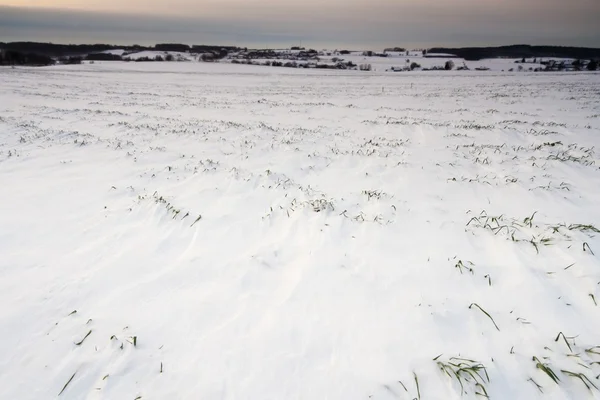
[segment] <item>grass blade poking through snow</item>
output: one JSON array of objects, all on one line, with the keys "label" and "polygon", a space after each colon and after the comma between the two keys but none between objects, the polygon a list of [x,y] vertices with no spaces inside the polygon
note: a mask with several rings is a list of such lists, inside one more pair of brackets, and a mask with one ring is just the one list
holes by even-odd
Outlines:
[{"label": "grass blade poking through snow", "polygon": [[540,362],[538,358],[534,356],[532,360],[536,362],[536,368],[537,368],[541,370],[545,373],[558,385],[560,380],[551,368],[544,364]]},{"label": "grass blade poking through snow", "polygon": [[202,219],[202,215],[199,215],[195,221],[189,226],[192,227],[196,224],[196,223]]},{"label": "grass blade poking through snow", "polygon": [[562,372],[568,376],[580,379],[587,389],[591,391],[591,387],[596,388],[594,389],[598,390],[598,388],[585,374],[581,373],[576,373],[566,370],[561,370],[561,372]]},{"label": "grass blade poking through snow", "polygon": [[543,393],[543,387],[533,380],[533,378],[529,378],[528,381],[532,382],[538,389],[541,392],[539,393]]},{"label": "grass blade poking through snow", "polygon": [[469,307],[470,310],[473,306],[475,306],[489,318],[493,323],[495,327],[498,331],[500,331],[499,327],[497,325],[494,320],[490,315],[488,312],[487,312],[477,304],[476,303],[472,303]]},{"label": "grass blade poking through snow", "polygon": [[587,242],[584,242],[583,245],[583,249],[584,253],[586,250],[586,246],[588,250],[592,255],[596,255],[594,253]]},{"label": "grass blade poking through snow", "polygon": [[[558,342],[560,337],[562,336],[563,339],[568,348],[571,353],[573,352],[571,347],[568,341],[566,336],[565,336],[563,332],[559,332],[556,338],[555,337],[555,342]],[[569,337],[569,339],[574,339],[574,337]]]},{"label": "grass blade poking through snow", "polygon": [[83,338],[80,342],[75,343],[75,345],[80,346],[85,340],[92,332],[92,330],[90,330]]},{"label": "grass blade poking through snow", "polygon": [[58,395],[59,396],[64,392],[67,387],[73,379],[76,374],[76,372],[75,372],[66,383],[63,387],[62,389]]},{"label": "grass blade poking through snow", "polygon": [[417,391],[417,399],[420,400],[421,398],[420,389],[417,374],[413,372],[414,377]]},{"label": "grass blade poking through snow", "polygon": [[591,348],[585,350],[585,352],[589,354],[593,354],[600,355],[600,346],[595,346]]}]

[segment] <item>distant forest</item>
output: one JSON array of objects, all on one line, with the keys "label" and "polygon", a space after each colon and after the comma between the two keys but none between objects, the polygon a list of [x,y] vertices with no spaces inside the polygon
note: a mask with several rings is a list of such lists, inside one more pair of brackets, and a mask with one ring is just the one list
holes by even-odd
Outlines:
[{"label": "distant forest", "polygon": [[122,46],[105,44],[79,45],[71,45],[35,42],[14,42],[6,43],[0,42],[0,65],[23,65],[42,66],[55,64],[57,58],[61,63],[74,64],[81,63],[82,59],[91,60],[116,61],[124,60],[122,56],[113,54],[101,53],[108,50],[125,50],[125,53],[133,53],[143,51],[182,52],[207,53],[213,53],[216,58],[225,56],[229,52],[241,49],[233,46],[199,45],[190,46],[185,44],[170,43],[158,44],[154,46],[142,46],[138,45]]},{"label": "distant forest", "polygon": [[432,48],[427,51],[429,53],[436,53],[453,54],[466,60],[474,61],[491,58],[566,58],[591,60],[592,59],[600,59],[600,48],[566,47],[556,46],[510,45],[512,46],[490,47],[447,48]]},{"label": "distant forest", "polygon": [[98,52],[115,49],[128,49],[135,50],[139,49],[139,51],[150,49],[142,46],[117,46],[105,44],[81,45],[69,45],[48,43],[30,42],[16,42],[4,43],[0,42],[0,48],[9,51],[13,51],[23,53],[34,54],[59,57],[64,56],[79,55]]},{"label": "distant forest", "polygon": [[184,44],[169,43],[152,46],[143,46],[137,45],[123,46],[104,44],[81,45],[44,43],[38,42],[14,42],[6,43],[0,42],[0,49],[8,51],[14,51],[22,53],[45,55],[55,57],[79,55],[83,55],[93,53],[97,53],[109,50],[123,49],[127,52],[150,51],[193,52],[209,52],[214,51],[218,52],[222,49],[229,51],[238,50],[239,48],[232,46],[200,45],[195,45],[191,46]]}]

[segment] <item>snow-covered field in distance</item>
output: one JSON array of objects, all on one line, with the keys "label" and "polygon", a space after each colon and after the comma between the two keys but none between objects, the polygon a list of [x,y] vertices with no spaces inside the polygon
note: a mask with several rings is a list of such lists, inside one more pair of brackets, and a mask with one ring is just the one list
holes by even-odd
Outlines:
[{"label": "snow-covered field in distance", "polygon": [[[334,59],[346,62],[350,61],[358,65],[363,64],[370,64],[373,71],[383,72],[398,73],[393,71],[408,67],[414,62],[424,68],[444,67],[445,61],[452,60],[456,68],[465,66],[472,70],[479,68],[487,68],[491,71],[502,72],[509,72],[512,68],[514,73],[520,73],[519,69],[520,65],[526,73],[529,69],[546,68],[540,62],[546,60],[564,61],[570,63],[573,59],[553,58],[528,58],[526,63],[520,64],[521,59],[507,58],[484,59],[477,61],[469,61],[452,56],[446,57],[441,54],[437,57],[424,56],[421,52],[410,51],[408,56],[406,53],[388,52],[389,57],[366,56],[361,52],[353,52],[347,55],[340,55],[330,51],[324,50],[325,54],[330,53],[331,55],[319,55],[319,64],[335,64]],[[179,61],[199,61],[199,54],[161,51],[146,51],[127,53],[121,49],[103,51],[106,53],[120,55],[131,60],[136,60],[142,58],[148,58],[153,59],[158,56],[164,57],[169,54]],[[261,63],[268,61],[290,61],[285,59],[253,59],[254,62]],[[299,51],[281,49],[276,51],[281,54],[297,54]],[[228,58],[222,59],[219,63],[230,63],[235,58],[235,54],[231,54]],[[308,62],[300,60],[296,62],[301,65]],[[268,67],[272,68],[283,68],[281,67]],[[311,64],[316,61],[310,60]]]},{"label": "snow-covered field in distance", "polygon": [[98,63],[90,65],[0,69],[0,355],[0,398],[7,399],[349,399],[478,399],[600,399],[600,240],[600,74],[588,73],[505,74],[490,72],[371,73],[293,69],[205,63]]}]

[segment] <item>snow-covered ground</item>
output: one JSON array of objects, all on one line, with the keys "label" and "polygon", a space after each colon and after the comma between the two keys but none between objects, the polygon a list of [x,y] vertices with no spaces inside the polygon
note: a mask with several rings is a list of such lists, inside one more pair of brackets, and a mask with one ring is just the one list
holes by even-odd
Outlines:
[{"label": "snow-covered ground", "polygon": [[[446,61],[450,60],[455,64],[455,68],[467,67],[471,70],[478,68],[483,68],[498,72],[525,72],[546,67],[540,63],[544,59],[526,59],[526,63],[521,63],[521,59],[507,58],[487,59],[476,61],[469,61],[450,55],[440,54],[424,56],[421,52],[409,51],[409,53],[387,52],[388,57],[366,56],[363,52],[355,51],[343,56],[330,50],[321,50],[318,63],[335,65],[338,61],[351,62],[357,65],[370,64],[373,71],[392,73],[410,67],[412,63],[416,63],[420,66],[416,70],[444,67]],[[164,57],[170,55],[177,61],[199,61],[201,55],[192,53],[157,51],[144,51],[132,53],[128,53],[121,49],[104,51],[104,53],[120,55],[131,60],[146,58],[154,59],[158,56]],[[261,64],[267,61],[279,61],[284,63],[292,60],[281,58],[266,59],[255,59],[251,61]],[[230,63],[235,59],[239,62],[245,60],[238,58],[237,53],[232,53],[229,57],[217,62]],[[279,49],[274,51],[281,55],[296,55],[301,51]],[[297,64],[315,63],[315,60],[304,61],[297,59]],[[572,59],[553,58],[551,60],[572,62]]]},{"label": "snow-covered ground", "polygon": [[[398,52],[386,52],[387,57],[365,55],[364,52],[354,51],[349,54],[341,54],[335,51],[321,49],[318,63],[335,65],[338,61],[345,62],[351,62],[357,65],[369,64],[374,72],[398,72],[404,69],[409,69],[414,62],[419,66],[413,70],[418,71],[424,69],[443,68],[446,62],[450,60],[454,63],[455,68],[474,70],[478,68],[484,68],[491,71],[502,72],[525,72],[546,68],[540,63],[544,60],[549,60],[549,58],[527,58],[525,63],[521,63],[522,59],[508,58],[485,59],[476,61],[468,61],[456,56],[440,53],[423,55],[422,51]],[[253,59],[252,61],[262,65],[266,61],[277,61],[286,62],[291,60],[280,58],[276,59]],[[274,50],[281,55],[295,55],[300,51],[286,50]],[[232,62],[231,58],[243,61],[234,53],[221,62]],[[317,60],[296,60],[297,64],[302,65],[308,63],[314,64]],[[564,61],[570,64],[574,59],[550,58],[556,61]]]},{"label": "snow-covered ground", "polygon": [[202,63],[97,63],[90,65],[0,69],[0,399],[361,399],[474,399],[486,394],[492,399],[600,399],[600,289],[600,75],[591,73],[523,74],[444,72],[394,74],[306,70]]},{"label": "snow-covered ground", "polygon": [[121,56],[127,51],[123,49],[114,49],[110,50],[103,51],[100,53],[108,54],[117,55]]},{"label": "snow-covered ground", "polygon": [[[481,67],[489,68],[490,71],[503,72],[507,72],[512,69],[517,73],[520,65],[525,70],[540,68],[545,67],[538,62],[533,63],[533,59],[525,63],[515,63],[522,59],[509,59],[505,58],[491,59],[485,59],[477,61],[467,61],[461,58],[439,57],[424,57],[421,55],[412,55],[408,56],[402,55],[386,57],[368,57],[357,54],[344,56],[335,56],[346,61],[351,61],[356,64],[371,64],[374,71],[391,71],[393,67],[396,70],[411,66],[413,62],[418,64],[422,68],[444,67],[446,61],[450,60],[454,63],[456,68],[465,66],[472,70]],[[331,60],[333,57],[324,57],[323,61]],[[556,61],[561,59],[554,58]]]}]

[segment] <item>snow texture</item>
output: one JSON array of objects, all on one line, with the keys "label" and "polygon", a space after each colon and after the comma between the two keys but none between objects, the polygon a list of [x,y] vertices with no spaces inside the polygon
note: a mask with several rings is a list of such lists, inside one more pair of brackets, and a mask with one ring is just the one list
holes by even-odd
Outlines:
[{"label": "snow texture", "polygon": [[356,71],[303,70],[206,63],[99,63],[74,66],[0,69],[0,358],[0,399],[397,399],[565,399],[600,399],[600,310],[600,75],[589,73],[504,74],[499,72],[363,73]]}]

